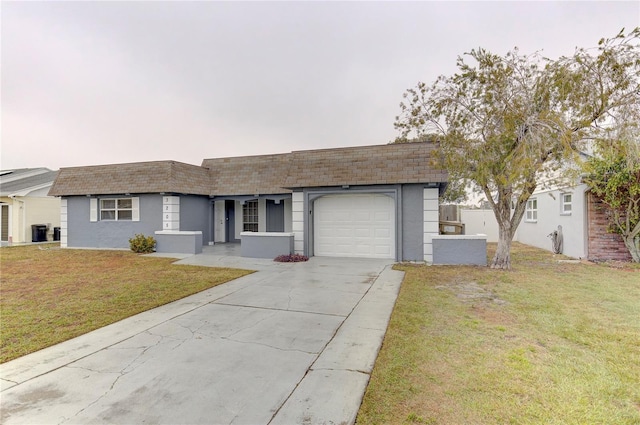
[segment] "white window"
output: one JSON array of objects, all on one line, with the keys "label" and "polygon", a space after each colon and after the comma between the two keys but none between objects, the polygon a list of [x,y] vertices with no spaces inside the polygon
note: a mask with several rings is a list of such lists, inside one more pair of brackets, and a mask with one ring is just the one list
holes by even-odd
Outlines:
[{"label": "white window", "polygon": [[568,193],[565,193],[561,195],[561,214],[566,215],[570,215],[572,211],[572,194]]},{"label": "white window", "polygon": [[132,198],[120,198],[118,199],[100,199],[100,220],[131,221],[133,217],[133,203]]},{"label": "white window", "polygon": [[537,222],[537,198],[530,198],[527,202],[526,206],[525,217],[525,221],[532,222]]},{"label": "white window", "polygon": [[258,200],[252,200],[250,201],[246,201],[243,207],[243,231],[258,232]]}]

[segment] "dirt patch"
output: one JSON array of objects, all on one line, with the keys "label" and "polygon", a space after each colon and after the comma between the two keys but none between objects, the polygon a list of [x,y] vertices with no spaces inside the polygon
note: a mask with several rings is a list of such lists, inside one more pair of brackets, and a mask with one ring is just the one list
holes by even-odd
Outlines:
[{"label": "dirt patch", "polygon": [[638,263],[614,260],[605,260],[603,261],[593,260],[585,263],[595,264],[604,266],[620,270],[632,272],[640,272],[640,264]]},{"label": "dirt patch", "polygon": [[491,291],[472,281],[473,282],[459,283],[453,283],[446,285],[441,285],[435,286],[435,289],[439,289],[452,291],[462,302],[469,303],[485,302],[499,305],[503,305],[507,303],[507,301],[503,300],[498,297]]}]

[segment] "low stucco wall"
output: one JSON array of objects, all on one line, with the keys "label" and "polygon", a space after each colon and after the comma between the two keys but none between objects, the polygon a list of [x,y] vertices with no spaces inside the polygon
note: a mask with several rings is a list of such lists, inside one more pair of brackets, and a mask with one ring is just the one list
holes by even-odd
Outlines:
[{"label": "low stucco wall", "polygon": [[253,258],[268,258],[273,259],[280,255],[288,255],[294,253],[294,234],[286,232],[241,232],[241,256]]},{"label": "low stucco wall", "polygon": [[432,237],[433,249],[433,265],[478,265],[487,266],[487,251],[486,247],[487,239],[487,235],[438,235]]},{"label": "low stucco wall", "polygon": [[202,252],[203,240],[203,236],[201,231],[155,231],[155,238],[157,243],[156,248],[156,252],[163,253],[173,253],[194,254],[198,254]]}]

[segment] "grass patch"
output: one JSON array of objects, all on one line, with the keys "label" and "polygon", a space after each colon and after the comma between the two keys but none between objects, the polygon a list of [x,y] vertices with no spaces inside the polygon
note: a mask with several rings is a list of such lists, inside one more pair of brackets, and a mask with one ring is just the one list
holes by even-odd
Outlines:
[{"label": "grass patch", "polygon": [[60,249],[55,245],[48,245],[45,250],[40,246],[7,247],[0,249],[1,282],[0,291],[0,363],[10,360],[80,335],[144,311],[185,297],[250,273],[246,270],[172,265],[173,259],[140,256],[128,251],[103,251]]},{"label": "grass patch", "polygon": [[406,274],[387,332],[358,416],[358,424],[639,424],[640,417],[640,267],[633,265],[557,262],[560,257],[542,250],[515,243],[512,250],[513,272],[504,272],[479,267],[398,265]]}]

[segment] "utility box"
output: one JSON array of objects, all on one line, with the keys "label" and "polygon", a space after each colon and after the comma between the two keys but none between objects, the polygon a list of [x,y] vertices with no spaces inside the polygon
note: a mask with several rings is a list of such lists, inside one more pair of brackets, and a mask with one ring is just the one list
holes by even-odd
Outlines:
[{"label": "utility box", "polygon": [[465,224],[460,222],[446,221],[439,221],[439,233],[442,235],[465,235]]},{"label": "utility box", "polygon": [[61,228],[59,227],[54,227],[53,234],[53,241],[60,241],[60,234]]},{"label": "utility box", "polygon": [[35,224],[31,226],[32,228],[32,242],[46,242],[47,240],[47,225],[41,224]]}]

